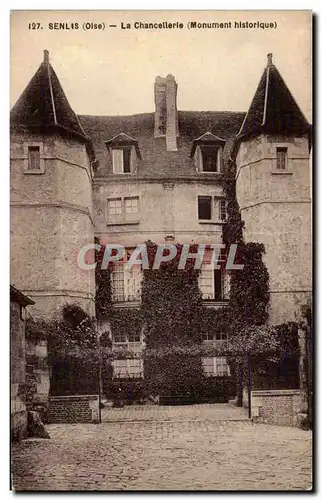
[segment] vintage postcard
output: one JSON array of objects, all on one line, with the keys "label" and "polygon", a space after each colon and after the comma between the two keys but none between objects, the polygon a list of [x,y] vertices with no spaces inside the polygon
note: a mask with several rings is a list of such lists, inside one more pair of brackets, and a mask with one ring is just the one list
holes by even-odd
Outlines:
[{"label": "vintage postcard", "polygon": [[312,462],[313,397],[312,388],[312,230],[312,11],[42,11],[11,11],[10,100],[11,256],[10,297],[11,319],[11,488],[16,491],[306,491],[313,489]]}]

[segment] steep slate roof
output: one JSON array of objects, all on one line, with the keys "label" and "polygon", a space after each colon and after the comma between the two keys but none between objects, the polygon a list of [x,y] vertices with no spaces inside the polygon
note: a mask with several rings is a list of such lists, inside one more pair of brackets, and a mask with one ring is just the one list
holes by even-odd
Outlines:
[{"label": "steep slate roof", "polygon": [[58,78],[49,61],[49,53],[45,49],[43,61],[16,103],[12,109],[11,114],[11,122],[13,125],[24,126],[28,128],[45,130],[50,129],[55,129],[66,132],[82,140],[88,141],[88,139],[76,115],[72,109],[62,88]]},{"label": "steep slate roof", "polygon": [[304,135],[309,132],[310,126],[293,97],[282,77],[272,61],[272,54],[268,54],[268,63],[263,73],[247,114],[238,134],[238,138],[243,138],[252,135],[256,135],[260,133],[288,135]]},{"label": "steep slate roof", "polygon": [[178,111],[179,137],[177,138],[178,152],[166,151],[165,138],[154,138],[154,113],[148,113],[129,116],[97,116],[79,115],[79,119],[86,133],[91,139],[99,165],[98,177],[104,177],[112,173],[111,157],[107,152],[105,142],[123,132],[138,141],[142,159],[139,163],[139,167],[136,176],[141,177],[175,177],[196,176],[196,170],[193,160],[190,156],[193,141],[208,131],[225,141],[224,158],[229,156],[238,131],[245,116],[244,112],[183,111]]},{"label": "steep slate roof", "polygon": [[32,305],[36,303],[35,302],[16,288],[14,285],[10,285],[10,300],[11,302],[15,302],[25,307],[28,305]]}]

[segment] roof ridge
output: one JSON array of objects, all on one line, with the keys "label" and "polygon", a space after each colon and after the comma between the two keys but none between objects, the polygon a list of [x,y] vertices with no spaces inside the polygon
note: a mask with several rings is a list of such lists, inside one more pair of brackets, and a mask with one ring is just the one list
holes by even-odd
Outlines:
[{"label": "roof ridge", "polygon": [[266,71],[266,84],[265,88],[264,105],[263,115],[262,126],[264,126],[265,125],[267,109],[268,90],[269,83],[270,67],[271,66],[267,66]]},{"label": "roof ridge", "polygon": [[52,84],[51,77],[51,73],[50,69],[51,69],[48,57],[47,59],[44,60],[43,65],[44,63],[47,67],[47,71],[49,84],[50,95],[51,97],[52,109],[53,107],[54,123],[56,125],[58,125],[56,111],[54,99]]}]

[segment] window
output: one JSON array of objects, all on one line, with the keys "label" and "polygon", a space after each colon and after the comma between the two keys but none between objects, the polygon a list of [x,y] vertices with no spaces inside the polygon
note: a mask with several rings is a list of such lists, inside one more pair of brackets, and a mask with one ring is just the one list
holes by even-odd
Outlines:
[{"label": "window", "polygon": [[208,376],[229,376],[230,374],[229,367],[227,363],[227,361],[225,357],[208,357],[206,358],[202,358],[203,367],[205,375]]},{"label": "window", "polygon": [[215,340],[218,341],[226,341],[228,340],[228,336],[227,332],[221,331],[223,332],[217,332],[215,335]]},{"label": "window", "polygon": [[131,150],[130,146],[125,148],[119,149],[112,149],[113,167],[113,173],[119,174],[120,173],[130,173],[131,171]]},{"label": "window", "polygon": [[40,170],[40,147],[38,146],[29,146],[28,149],[28,169],[31,170]]},{"label": "window", "polygon": [[201,269],[198,280],[199,280],[199,287],[202,293],[203,300],[221,301],[229,299],[229,276],[224,270],[220,269],[207,269],[203,268],[205,269]]},{"label": "window", "polygon": [[218,148],[211,146],[201,146],[200,149],[201,149],[202,163],[202,171],[205,172],[217,172],[218,170]]},{"label": "window", "polygon": [[122,343],[122,344],[127,342],[127,339],[125,333],[121,332],[117,332],[113,333],[113,343],[119,344]]},{"label": "window", "polygon": [[114,265],[111,275],[112,301],[115,302],[127,302],[136,301],[140,300],[141,286],[141,278],[142,280],[141,267],[138,265],[134,265],[127,269],[123,264],[125,263],[120,263]]},{"label": "window", "polygon": [[279,170],[286,170],[287,166],[287,148],[285,147],[280,147],[276,148],[276,169]]},{"label": "window", "polygon": [[222,198],[215,197],[209,196],[198,196],[198,219],[201,221],[224,222],[225,222],[227,217],[226,206],[226,200]]},{"label": "window", "polygon": [[139,223],[139,197],[130,197],[126,198],[112,198],[107,200],[107,224],[128,224]]},{"label": "window", "polygon": [[136,343],[141,342],[141,336],[139,332],[130,332],[128,335],[128,342],[132,343]]},{"label": "window", "polygon": [[198,216],[199,220],[211,220],[212,216],[212,206],[211,208],[212,202],[212,197],[210,196],[198,196]]},{"label": "window", "polygon": [[116,360],[112,361],[114,374],[113,373],[114,378],[143,378],[143,360],[136,358],[133,359],[126,359]]},{"label": "window", "polygon": [[227,214],[226,213],[226,200],[222,199],[220,200],[219,201],[219,220],[222,221],[226,221]]},{"label": "window", "polygon": [[221,269],[215,269],[214,272],[214,299],[217,301],[223,300],[223,288],[222,284],[223,278],[223,274]]},{"label": "window", "polygon": [[125,301],[125,297],[124,276],[124,268],[123,264],[118,264],[120,265],[115,265],[111,274],[112,297],[112,301],[117,302],[121,302]]},{"label": "window", "polygon": [[211,333],[207,332],[208,333],[203,333],[202,337],[205,342],[223,341],[227,341],[228,339],[228,335],[226,332],[222,331],[222,332]]},{"label": "window", "polygon": [[138,216],[139,206],[138,208],[139,198],[137,197],[132,197],[128,198],[124,198],[125,213],[125,217],[126,221],[128,221],[137,220]]}]

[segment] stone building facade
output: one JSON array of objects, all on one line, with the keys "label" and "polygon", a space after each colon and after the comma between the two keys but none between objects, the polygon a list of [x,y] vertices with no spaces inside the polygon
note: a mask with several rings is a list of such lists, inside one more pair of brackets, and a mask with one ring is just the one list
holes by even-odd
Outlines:
[{"label": "stone building facade", "polygon": [[11,373],[11,439],[16,440],[27,436],[27,418],[26,395],[26,352],[25,327],[26,307],[34,304],[34,301],[19,291],[18,289],[11,285],[10,288],[10,345],[11,357],[10,361]]},{"label": "stone building facade", "polygon": [[[226,208],[223,184],[225,166],[230,159],[236,159],[236,182],[237,196],[245,226],[245,240],[265,243],[265,258],[271,278],[270,286],[271,296],[270,323],[275,324],[292,320],[311,290],[310,182],[309,177],[310,126],[295,101],[269,55],[266,67],[248,112],[178,111],[176,102],[178,86],[173,75],[155,79],[155,112],[129,116],[102,116],[76,115],[71,108],[45,51],[44,60],[13,108],[11,114],[11,193],[12,213],[11,223],[12,281],[36,301],[31,311],[35,317],[54,318],[65,302],[76,302],[88,312],[94,314],[95,287],[94,272],[84,271],[77,264],[77,253],[84,244],[92,243],[95,236],[100,242],[125,245],[128,257],[137,244],[150,240],[156,243],[177,243],[214,244],[222,242],[222,229],[226,221]],[[119,266],[112,273],[113,307],[139,307],[141,270],[133,268],[129,273]],[[229,299],[229,277],[225,272],[201,269],[200,286],[207,307],[225,307]],[[223,359],[205,359],[205,372],[211,375],[228,375],[228,368]],[[111,332],[114,344],[123,344],[140,351],[144,337],[117,339],[117,332]],[[141,371],[141,364],[124,367],[121,361],[114,366],[121,377],[125,369],[135,375]],[[205,343],[225,340],[223,332],[223,338],[206,338]],[[101,323],[98,328],[103,332],[109,326]]]}]

